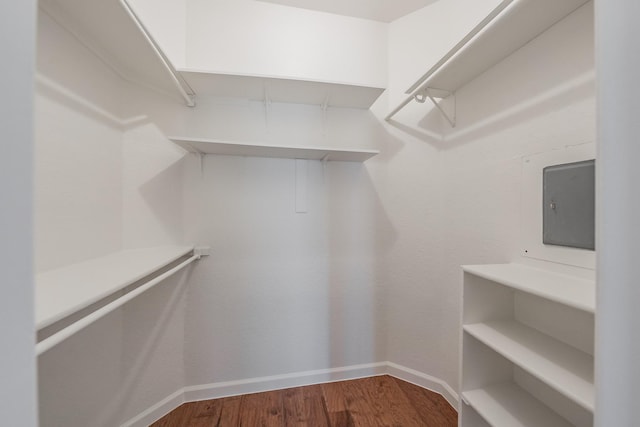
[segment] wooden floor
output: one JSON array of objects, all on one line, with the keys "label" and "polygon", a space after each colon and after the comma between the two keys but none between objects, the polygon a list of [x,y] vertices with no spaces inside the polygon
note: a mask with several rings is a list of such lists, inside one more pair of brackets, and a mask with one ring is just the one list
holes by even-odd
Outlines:
[{"label": "wooden floor", "polygon": [[457,413],[442,396],[387,375],[376,377],[280,390],[184,404],[152,425],[158,427],[190,426],[197,427],[275,426],[282,427],[301,426],[320,427],[370,427],[385,426],[414,427],[418,426],[457,427]]}]

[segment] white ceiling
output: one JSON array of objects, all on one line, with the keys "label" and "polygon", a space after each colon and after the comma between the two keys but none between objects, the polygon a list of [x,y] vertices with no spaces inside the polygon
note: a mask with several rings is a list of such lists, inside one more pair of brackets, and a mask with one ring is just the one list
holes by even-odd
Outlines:
[{"label": "white ceiling", "polygon": [[257,0],[273,3],[301,8],[314,10],[337,14],[385,22],[390,22],[394,20],[419,9],[436,1],[437,0]]}]

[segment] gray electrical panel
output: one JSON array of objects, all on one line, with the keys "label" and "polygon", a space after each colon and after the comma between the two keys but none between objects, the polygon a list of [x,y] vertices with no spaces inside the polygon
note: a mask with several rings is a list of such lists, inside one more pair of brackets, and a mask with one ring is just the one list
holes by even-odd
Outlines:
[{"label": "gray electrical panel", "polygon": [[550,166],[543,169],[543,244],[564,246],[584,249],[595,250],[595,159],[573,163]]}]

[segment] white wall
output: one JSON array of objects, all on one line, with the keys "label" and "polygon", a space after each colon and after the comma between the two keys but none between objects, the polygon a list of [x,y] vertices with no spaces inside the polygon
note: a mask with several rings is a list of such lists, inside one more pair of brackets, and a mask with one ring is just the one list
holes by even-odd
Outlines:
[{"label": "white wall", "polygon": [[[117,77],[100,62],[93,57],[67,32],[60,27],[42,10],[39,15],[37,91],[36,97],[35,194],[35,229],[36,271],[43,271],[109,253],[121,247],[122,216],[122,157],[121,134],[117,114],[121,92]],[[94,76],[93,81],[85,76]]]},{"label": "white wall", "polygon": [[[521,236],[520,204],[522,196],[522,158],[535,153],[561,151],[567,146],[589,143],[592,151],[595,138],[595,103],[593,49],[593,20],[591,6],[586,6],[457,92],[457,126],[452,130],[429,104],[413,104],[395,118],[400,150],[388,164],[387,176],[373,178],[377,188],[387,187],[395,193],[380,196],[398,237],[388,249],[388,360],[440,377],[455,389],[458,384],[458,336],[462,264],[493,263],[513,261],[533,262],[520,256]],[[416,37],[427,41],[431,51],[445,51],[450,47],[445,36],[467,31],[474,23],[472,13],[479,19],[497,2],[474,3],[474,8],[462,0],[436,3],[392,24],[390,34],[390,86],[392,99],[412,83],[407,72],[424,56],[415,56],[408,47],[417,46]],[[445,22],[452,16],[459,17],[447,32],[430,21]],[[440,35],[445,46],[435,46]],[[422,64],[423,72],[431,64]]]},{"label": "white wall", "polygon": [[202,174],[194,157],[187,183],[193,192],[191,209],[196,209],[201,217],[199,224],[191,224],[191,238],[212,245],[212,257],[198,266],[189,290],[186,341],[187,384],[195,385],[346,366],[385,360],[384,308],[379,280],[381,267],[376,244],[385,220],[365,166],[357,163],[330,163],[324,168],[320,161],[308,161],[308,213],[295,213],[295,161],[290,159],[268,159],[225,156],[206,156]]},{"label": "white wall", "polygon": [[131,0],[130,4],[132,8],[142,21],[173,65],[175,68],[184,68],[186,65],[186,50],[187,0],[165,0],[161,1],[153,0]]},{"label": "white wall", "polygon": [[134,248],[175,244],[182,244],[184,240],[184,227],[182,202],[183,198],[182,176],[183,172],[183,152],[181,148],[168,141],[156,124],[146,119],[128,127],[123,136],[122,156],[123,166],[123,215],[123,247]]},{"label": "white wall", "polygon": [[386,25],[379,22],[341,16],[250,0],[188,0],[187,5],[187,68],[210,70],[224,73],[275,76],[386,87]]},{"label": "white wall", "polygon": [[[443,161],[442,122],[427,115],[431,108],[427,103],[417,106],[411,105],[397,116],[394,125],[387,128],[391,135],[382,154],[384,164],[373,178],[390,221],[392,240],[388,241],[385,250],[386,311],[388,336],[387,357],[391,361],[446,381],[452,389],[457,389],[457,323],[458,302],[456,298],[457,280],[443,281],[443,266],[445,249],[449,243],[445,199],[449,184],[444,178],[447,166]],[[389,88],[386,93],[388,103],[384,109],[380,102],[375,107],[380,120],[405,97],[404,91],[480,20],[496,2],[478,2],[450,1],[436,3],[391,23],[389,33]],[[430,128],[425,128],[425,116]]]},{"label": "white wall", "polygon": [[35,51],[35,1],[3,2],[0,6],[0,50],[6,63],[12,66],[2,67],[0,88],[6,98],[0,105],[0,129],[3,135],[3,154],[0,158],[0,198],[2,202],[0,213],[0,278],[3,294],[0,300],[0,311],[2,318],[0,325],[0,339],[4,343],[0,358],[0,376],[2,383],[0,390],[0,418],[5,425],[37,426],[36,378],[34,342],[34,307],[32,227],[33,139],[33,83]]}]

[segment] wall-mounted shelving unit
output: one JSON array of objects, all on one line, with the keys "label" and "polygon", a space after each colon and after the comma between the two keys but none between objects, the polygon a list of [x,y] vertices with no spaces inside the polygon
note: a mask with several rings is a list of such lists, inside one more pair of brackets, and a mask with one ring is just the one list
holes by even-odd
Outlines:
[{"label": "wall-mounted shelving unit", "polygon": [[510,55],[584,4],[590,0],[504,0],[441,59],[412,85],[406,92],[409,96],[386,116],[385,120],[389,121],[413,99],[421,103],[430,98],[452,126],[455,126],[455,112],[449,113],[442,108],[436,99],[440,99],[455,95],[457,90]]},{"label": "wall-mounted shelving unit", "polygon": [[162,269],[177,260],[194,251],[193,247],[177,246],[164,246],[149,248],[125,250],[41,273],[36,276],[36,330],[41,330],[96,303],[105,298],[113,295],[140,280]]},{"label": "wall-mounted shelving unit", "polygon": [[516,264],[464,266],[463,315],[461,330],[462,345],[461,364],[462,370],[460,416],[462,426],[481,425],[498,426],[589,426],[593,424],[594,397],[593,366],[593,352],[595,301],[595,281]]},{"label": "wall-mounted shelving unit", "polygon": [[277,102],[318,105],[324,108],[331,107],[354,108],[368,109],[375,102],[385,89],[380,87],[375,87],[341,83],[316,81],[266,76],[256,76],[218,73],[199,70],[182,69],[178,71],[194,90],[201,95],[221,97],[234,97],[265,102]]},{"label": "wall-mounted shelving unit", "polygon": [[207,139],[176,137],[169,137],[170,140],[179,145],[188,151],[200,154],[210,154],[244,156],[299,159],[333,161],[363,162],[380,153],[376,150],[320,148],[316,147],[298,147],[243,143],[238,143]]},{"label": "wall-mounted shelving unit", "polygon": [[39,0],[39,7],[59,24],[65,28],[83,44],[98,56],[123,78],[133,83],[182,98],[190,106],[194,106],[193,91],[174,67],[126,0]]},{"label": "wall-mounted shelving unit", "polygon": [[66,29],[126,80],[167,94],[178,95],[190,106],[195,106],[195,93],[205,96],[228,97],[262,101],[266,103],[277,102],[318,105],[324,108],[335,107],[368,109],[378,98],[386,88],[346,83],[315,81],[273,76],[256,76],[219,73],[200,70],[176,69],[130,5],[126,0],[39,0],[40,8]]}]

